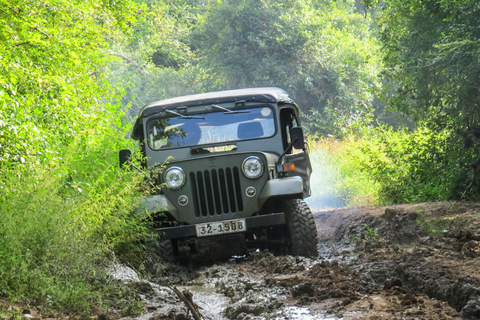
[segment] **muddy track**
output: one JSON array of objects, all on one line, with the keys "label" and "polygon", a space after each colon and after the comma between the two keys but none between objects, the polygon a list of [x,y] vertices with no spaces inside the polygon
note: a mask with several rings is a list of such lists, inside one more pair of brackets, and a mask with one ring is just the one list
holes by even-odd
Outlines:
[{"label": "muddy track", "polygon": [[193,300],[200,308],[203,319],[376,319],[480,319],[480,204],[439,202],[413,205],[367,208],[355,208],[319,211],[314,214],[320,242],[320,259],[310,259],[288,256],[275,256],[267,252],[255,252],[246,257],[237,258],[207,266],[182,266],[169,264],[162,266],[162,271],[153,282],[135,281],[130,284],[137,286],[145,302],[145,312],[136,319],[193,319],[186,307],[167,285],[192,294]]},{"label": "muddy track", "polygon": [[344,266],[356,273],[361,281],[373,289],[380,286],[390,279],[398,279],[404,288],[425,294],[431,298],[446,302],[458,311],[460,316],[465,319],[480,319],[480,205],[473,203],[455,203],[439,202],[413,205],[407,205],[376,208],[364,208],[342,209],[316,213],[316,220],[324,250],[321,254],[330,259],[344,260]]}]

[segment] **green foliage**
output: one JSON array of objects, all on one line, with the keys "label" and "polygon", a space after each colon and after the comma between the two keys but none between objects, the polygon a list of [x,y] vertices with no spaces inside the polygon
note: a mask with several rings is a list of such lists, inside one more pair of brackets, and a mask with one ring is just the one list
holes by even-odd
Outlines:
[{"label": "green foliage", "polygon": [[389,97],[391,106],[422,119],[427,119],[441,127],[447,125],[460,130],[480,124],[480,90],[478,86],[480,70],[479,60],[480,56],[480,30],[477,17],[480,13],[480,2],[470,0],[450,1],[444,0],[440,1],[436,0],[418,1],[390,0],[385,2],[383,13],[379,15],[379,25],[385,53],[386,77],[391,80],[396,90]]},{"label": "green foliage", "polygon": [[138,17],[138,22],[132,27],[132,37],[124,37],[118,41],[113,42],[110,48],[110,54],[119,58],[114,62],[109,64],[104,73],[109,83],[121,85],[126,91],[121,97],[121,105],[130,106],[129,118],[135,117],[140,109],[147,104],[157,100],[183,95],[197,93],[202,91],[202,82],[205,77],[204,71],[197,67],[198,60],[187,39],[202,10],[200,1],[175,0],[177,1],[138,1],[142,6],[142,15]]},{"label": "green foliage", "polygon": [[360,236],[354,236],[353,238],[355,242],[357,245],[360,239],[364,239],[365,240],[365,244],[364,245],[370,242],[378,242],[379,235],[378,234],[374,228],[368,227],[368,224],[364,223],[363,226],[365,229]]},{"label": "green foliage", "polygon": [[121,84],[127,89],[121,100],[123,105],[132,104],[129,116],[134,117],[140,108],[148,103],[159,99],[207,91],[259,86],[276,86],[287,89],[304,110],[306,127],[311,134],[346,134],[370,122],[379,100],[374,101],[374,93],[379,87],[377,75],[380,69],[379,48],[370,30],[371,20],[363,14],[355,13],[355,4],[351,1],[342,1],[318,3],[307,0],[279,2],[269,0],[255,1],[212,1],[207,3],[194,0],[177,0],[173,1],[147,1],[143,8],[143,14],[133,29],[134,37],[115,42],[111,48],[111,54],[121,58],[109,66],[108,81]]},{"label": "green foliage", "polygon": [[136,6],[130,1],[42,1],[0,0],[0,9],[0,133],[0,296],[56,307],[65,311],[88,314],[93,307],[105,307],[115,302],[107,297],[112,285],[107,280],[108,269],[116,255],[127,249],[139,253],[140,247],[135,245],[148,237],[148,220],[130,215],[139,193],[134,188],[139,179],[136,174],[123,172],[118,167],[118,150],[125,147],[126,129],[119,103],[111,103],[112,98],[122,92],[122,88],[111,86],[100,72],[112,57],[105,54],[110,42],[124,35],[128,25],[135,23]]},{"label": "green foliage", "polygon": [[[154,100],[210,90],[257,86],[279,86],[289,91],[302,108],[308,133],[316,137],[311,160],[322,165],[314,171],[313,190],[321,196],[313,200],[316,207],[411,202],[458,198],[468,189],[467,199],[478,200],[478,189],[467,187],[469,165],[476,159],[473,148],[464,149],[461,132],[480,124],[479,55],[478,2],[472,0],[380,1],[299,1],[247,0],[243,1],[157,0],[84,1],[76,0],[0,0],[0,244],[0,295],[45,304],[76,312],[87,312],[94,305],[108,305],[117,300],[134,309],[138,307],[138,301],[127,299],[132,295],[107,281],[108,265],[117,257],[142,270],[150,257],[143,247],[149,236],[149,219],[130,215],[139,191],[134,188],[141,178],[134,173],[120,171],[117,165],[117,150],[132,146],[122,139],[127,135],[123,109],[129,107],[126,119],[133,117],[142,106]],[[388,102],[392,110],[429,123],[419,123],[415,130],[401,129],[397,131],[383,125],[369,127],[383,105],[375,94]],[[383,95],[377,75],[383,68],[375,32],[379,33],[384,50],[383,61],[386,65]],[[372,22],[366,10],[357,13],[360,3],[371,9],[382,3],[377,22]],[[376,239],[375,230],[367,229],[365,237]],[[341,140],[325,138],[328,134],[345,137]]]},{"label": "green foliage", "polygon": [[462,205],[461,203],[455,201],[448,204],[448,207],[443,210],[427,210],[421,206],[416,207],[416,211],[417,217],[416,222],[422,230],[436,236],[450,236],[457,237],[468,234],[472,228],[475,228],[475,222],[478,218],[478,214],[469,209],[469,204]]},{"label": "green foliage", "polygon": [[313,146],[313,148],[311,148],[309,156],[313,167],[312,175],[310,180],[311,188],[313,193],[312,196],[306,199],[307,203],[313,210],[317,210],[325,208],[338,207],[342,207],[346,206],[345,196],[338,187],[341,178],[338,171],[338,164],[336,164],[333,155],[338,152],[338,143],[331,139],[322,139],[309,144]]},{"label": "green foliage", "polygon": [[[366,128],[361,137],[351,136],[341,141],[325,139],[314,144],[314,150],[319,149],[327,153],[332,167],[336,169],[332,184],[336,197],[344,199],[347,205],[385,204],[428,201],[452,199],[458,199],[467,187],[467,175],[469,164],[474,158],[473,152],[465,153],[463,146],[455,135],[447,129],[441,131],[433,130],[424,124],[415,131],[405,130],[394,131],[386,126],[379,126],[375,128]],[[475,194],[470,194],[471,199],[475,199]],[[322,184],[324,180],[318,180],[317,184]]]},{"label": "green foliage", "polygon": [[28,155],[43,155],[41,158],[56,159],[58,147],[68,145],[79,131],[91,129],[84,125],[94,126],[93,118],[98,112],[98,101],[112,94],[110,87],[98,79],[97,69],[108,60],[102,50],[108,46],[108,40],[121,35],[127,23],[133,22],[135,18],[130,12],[132,4],[127,0],[118,2],[78,1],[68,0],[44,1],[0,0],[0,7],[0,69],[0,169],[18,162],[25,162]]},{"label": "green foliage", "polygon": [[60,154],[64,163],[53,166],[48,165],[24,166],[21,176],[10,172],[6,173],[0,198],[0,240],[2,244],[0,251],[0,294],[16,299],[26,297],[34,303],[50,305],[69,311],[86,313],[91,309],[93,298],[101,305],[109,266],[115,252],[127,243],[135,243],[148,237],[148,223],[131,214],[139,194],[134,188],[139,178],[118,168],[116,151],[121,146],[119,132],[110,126],[107,132],[92,138],[86,138],[88,133],[77,136],[74,142]]},{"label": "green foliage", "polygon": [[454,224],[455,219],[450,219],[450,217],[432,217],[425,213],[424,208],[418,207],[416,211],[418,215],[416,221],[419,227],[426,232],[433,235],[443,235],[450,230],[450,229]]},{"label": "green foliage", "polygon": [[[361,163],[367,161],[365,153],[356,148],[359,144],[355,137],[347,137],[342,140],[336,140],[332,138],[324,138],[311,142],[312,148],[312,157],[313,175],[311,180],[313,193],[313,199],[307,199],[308,203],[314,208],[353,206],[360,205],[375,205],[380,204],[379,194],[381,187],[378,182],[370,175],[370,173],[362,168]],[[359,140],[368,144],[369,139]]]},{"label": "green foliage", "polygon": [[285,1],[281,2],[266,0],[258,1],[248,0],[246,1],[231,1],[213,2],[190,38],[200,57],[200,66],[204,68],[210,76],[204,87],[206,90],[260,86],[279,86],[289,91],[306,113],[307,126],[311,134],[343,133],[348,127],[368,122],[372,112],[373,89],[378,86],[376,75],[380,66],[377,53],[378,49],[375,38],[371,37],[369,29],[370,21],[361,14],[354,13],[353,2],[341,1],[320,3],[309,1]]},{"label": "green foliage", "polygon": [[364,228],[365,226],[367,229],[365,233],[364,237],[366,241],[376,241],[378,238],[379,237],[375,229],[373,228],[368,228],[368,226],[367,224],[364,224]]},{"label": "green foliage", "polygon": [[[380,96],[385,100],[390,109],[412,117],[417,121],[429,123],[420,125],[423,132],[414,135],[414,144],[404,143],[412,153],[406,153],[403,161],[413,164],[409,166],[398,164],[396,168],[404,168],[406,174],[410,174],[408,184],[424,184],[428,181],[432,181],[429,188],[413,189],[422,193],[417,195],[404,195],[405,200],[399,199],[394,201],[413,201],[417,199],[432,198],[437,193],[442,199],[447,197],[476,199],[480,185],[477,170],[480,160],[479,147],[480,127],[480,89],[478,85],[480,78],[480,68],[478,63],[480,56],[480,31],[477,17],[480,11],[480,4],[476,1],[467,0],[453,1],[445,0],[409,1],[389,0],[381,5],[381,12],[377,12],[378,31],[383,48],[384,74],[384,93]],[[389,198],[393,199],[398,186],[405,183],[404,178],[393,183],[385,192],[390,194]],[[368,7],[376,6],[376,1],[363,1]],[[394,175],[399,169],[392,169]],[[470,182],[466,187],[465,180]],[[432,179],[429,175],[437,175]],[[447,165],[449,169],[442,168]]]}]

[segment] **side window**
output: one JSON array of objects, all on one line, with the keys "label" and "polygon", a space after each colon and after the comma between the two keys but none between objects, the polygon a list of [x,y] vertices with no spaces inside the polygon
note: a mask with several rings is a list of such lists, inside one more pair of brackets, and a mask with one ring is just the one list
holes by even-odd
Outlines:
[{"label": "side window", "polygon": [[[280,111],[282,136],[284,149],[287,148],[291,141],[292,141],[291,136],[291,128],[299,126],[297,118],[293,109],[285,108]],[[294,154],[304,152],[300,149],[298,150],[291,147],[287,152],[287,154]]]}]

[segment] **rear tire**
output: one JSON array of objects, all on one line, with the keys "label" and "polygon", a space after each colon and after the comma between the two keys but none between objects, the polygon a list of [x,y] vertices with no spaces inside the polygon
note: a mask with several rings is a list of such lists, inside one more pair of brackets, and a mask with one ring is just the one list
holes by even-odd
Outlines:
[{"label": "rear tire", "polygon": [[297,199],[291,199],[284,202],[283,210],[285,213],[289,244],[290,254],[298,256],[302,256],[316,258],[319,256],[319,250],[318,235],[313,215],[309,207],[303,200]]}]

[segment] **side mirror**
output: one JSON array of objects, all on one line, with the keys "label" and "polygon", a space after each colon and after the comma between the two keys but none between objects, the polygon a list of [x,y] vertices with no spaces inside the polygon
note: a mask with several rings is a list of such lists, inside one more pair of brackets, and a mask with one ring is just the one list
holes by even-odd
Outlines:
[{"label": "side mirror", "polygon": [[292,127],[291,130],[290,135],[291,133],[291,141],[294,141],[293,146],[296,149],[302,149],[303,151],[305,142],[304,139],[304,135],[302,127]]},{"label": "side mirror", "polygon": [[127,149],[125,149],[119,151],[119,163],[121,168],[124,169],[125,169],[125,165],[130,163],[131,159],[131,150]]}]

